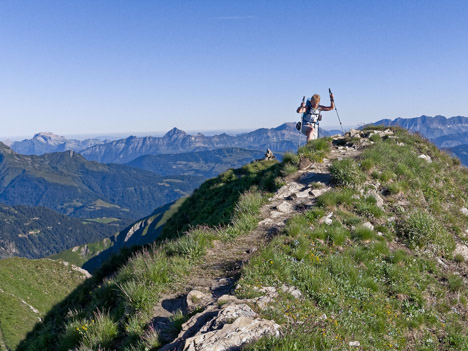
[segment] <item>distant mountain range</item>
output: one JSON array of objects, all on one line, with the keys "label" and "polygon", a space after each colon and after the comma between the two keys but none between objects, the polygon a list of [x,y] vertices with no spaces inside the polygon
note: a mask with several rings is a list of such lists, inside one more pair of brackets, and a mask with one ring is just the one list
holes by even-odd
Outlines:
[{"label": "distant mountain range", "polygon": [[441,116],[430,117],[424,116],[409,119],[397,118],[393,120],[387,119],[380,120],[371,124],[375,125],[394,126],[399,126],[422,135],[427,138],[440,148],[448,150],[458,157],[465,166],[468,166],[468,117],[459,116],[448,118]]},{"label": "distant mountain range", "polygon": [[447,118],[443,116],[437,116],[433,117],[422,115],[424,116],[405,119],[401,118],[397,118],[393,120],[387,119],[380,120],[372,124],[376,125],[393,126],[399,126],[414,132],[419,133],[433,142],[440,148],[447,148],[462,144],[468,144],[468,117],[458,116]]},{"label": "distant mountain range", "polygon": [[468,167],[468,144],[462,144],[464,145],[459,145],[454,147],[450,149],[451,152],[460,159],[461,163]]},{"label": "distant mountain range", "polygon": [[160,175],[165,176],[176,174],[183,175],[195,175],[210,178],[214,177],[230,168],[238,168],[256,159],[260,159],[264,157],[264,152],[260,151],[247,150],[239,148],[222,148],[214,150],[206,151],[189,152],[174,154],[146,155],[140,157],[126,164],[136,168],[143,169],[154,172]]},{"label": "distant mountain range", "polygon": [[[20,142],[11,143],[11,148],[18,153],[39,155],[50,152],[70,150],[78,152],[83,155],[86,159],[103,163],[128,163],[139,157],[146,155],[171,154],[213,150],[219,148],[234,147],[265,152],[268,147],[274,152],[296,151],[300,134],[295,128],[295,123],[286,123],[274,128],[264,128],[238,135],[221,134],[212,136],[206,136],[202,134],[190,135],[180,129],[174,128],[161,137],[139,137],[131,136],[125,139],[106,142],[96,139],[88,139],[81,142],[77,140],[71,140],[49,133],[38,133],[31,139],[27,139]],[[327,131],[320,128],[320,135],[325,136],[339,133],[339,131]]]},{"label": "distant mountain range", "polygon": [[[126,139],[116,140],[105,144],[95,145],[82,151],[82,155],[86,158],[90,160],[107,163],[111,162],[116,163],[127,163],[141,156],[148,155],[166,154],[199,151],[205,151],[228,147],[234,147],[261,151],[265,152],[268,148],[275,152],[295,151],[297,149],[299,134],[295,127],[295,123],[284,123],[278,127],[270,129],[264,128],[247,133],[235,136],[224,134],[212,136],[205,136],[202,134],[190,135],[181,130],[174,128],[167,133],[162,137],[136,137],[132,136]],[[327,131],[321,130],[321,135],[328,135]]]},{"label": "distant mountain range", "polygon": [[80,155],[71,151],[47,154],[40,156],[18,154],[0,142],[0,202],[11,206],[16,205],[43,206],[63,214],[83,218],[96,218],[107,217],[136,220],[143,217],[158,207],[191,193],[205,179],[197,176],[179,176],[163,177],[151,172],[122,165],[111,164],[107,165],[88,161]]},{"label": "distant mountain range", "polygon": [[41,132],[34,135],[32,139],[24,139],[26,140],[12,142],[9,146],[16,152],[25,155],[41,155],[47,153],[69,151],[69,150],[77,152],[97,144],[102,144],[108,142],[108,140],[92,139],[80,140],[74,139],[70,139],[48,132]]}]

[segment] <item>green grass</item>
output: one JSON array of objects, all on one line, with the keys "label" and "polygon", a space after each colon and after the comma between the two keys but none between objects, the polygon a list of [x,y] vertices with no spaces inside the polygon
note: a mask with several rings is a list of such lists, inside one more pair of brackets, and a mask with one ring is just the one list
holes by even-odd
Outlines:
[{"label": "green grass", "polygon": [[[94,348],[99,345],[110,348],[143,349],[150,343],[159,343],[154,336],[149,336],[148,323],[151,319],[153,306],[157,303],[163,292],[173,289],[190,273],[193,267],[199,263],[214,240],[233,240],[255,228],[259,219],[258,213],[265,200],[265,190],[278,188],[277,179],[284,165],[276,162],[255,162],[235,171],[231,170],[204,184],[197,193],[185,200],[167,223],[171,222],[163,237],[153,244],[137,250],[132,254],[120,255],[121,268],[117,269],[108,264],[96,272],[95,277],[81,292],[77,290],[75,300],[66,302],[49,316],[50,322],[37,327],[35,336],[22,345],[22,349],[40,348],[47,344],[54,344],[58,350],[89,347]],[[76,324],[91,325],[98,311],[105,311],[106,327],[90,339],[81,331],[77,333]],[[199,203],[208,203],[214,194],[219,195],[220,207],[208,214]],[[189,228],[186,216],[196,218],[195,225]],[[74,310],[73,315],[64,316],[62,310]],[[172,217],[178,218],[182,222],[178,223]],[[116,325],[117,334],[113,333]]]},{"label": "green grass", "polygon": [[365,175],[360,168],[358,164],[355,160],[351,159],[344,159],[340,160],[334,161],[330,167],[330,171],[332,180],[336,186],[341,187],[356,187],[362,184],[365,179]]},{"label": "green grass", "polygon": [[[8,348],[14,349],[25,336],[44,315],[57,303],[63,299],[80,284],[84,281],[84,276],[80,273],[75,271],[59,262],[46,259],[32,260],[21,258],[0,259],[0,324],[4,341]],[[35,313],[26,303],[37,309],[40,313]]]},{"label": "green grass", "polygon": [[[317,198],[317,207],[303,214],[297,214],[288,221],[283,232],[257,254],[243,270],[237,295],[241,297],[256,296],[255,286],[295,285],[305,295],[301,301],[282,295],[266,310],[258,311],[265,318],[273,319],[284,326],[282,338],[264,338],[248,346],[246,350],[336,350],[351,349],[349,341],[360,341],[361,349],[378,350],[468,350],[468,338],[464,332],[468,327],[466,316],[468,292],[459,273],[451,273],[441,269],[436,257],[451,259],[459,265],[463,264],[458,256],[452,258],[455,237],[468,227],[468,219],[454,214],[468,201],[468,174],[449,158],[423,139],[395,128],[397,136],[406,146],[397,145],[392,139],[374,138],[375,145],[367,148],[357,160],[336,161],[330,168],[336,188]],[[365,182],[380,182],[378,191],[385,193],[385,209],[377,208],[375,198],[366,195]],[[328,225],[319,222],[332,211],[332,224]],[[430,155],[434,162],[429,163],[417,157],[422,153]],[[361,225],[370,221],[375,226],[373,231]],[[398,218],[396,223],[387,221],[390,217]],[[410,204],[406,211],[400,203]]]},{"label": "green grass", "polygon": [[90,222],[101,223],[108,224],[113,222],[120,221],[119,219],[110,217],[103,217],[101,218],[96,218],[86,219],[85,222]]},{"label": "green grass", "polygon": [[320,139],[313,140],[308,143],[304,146],[299,149],[297,153],[299,157],[306,158],[314,162],[322,162],[326,155],[330,150],[331,138],[318,138]]},{"label": "green grass", "polygon": [[[242,298],[258,296],[257,287],[291,285],[300,289],[304,298],[297,300],[283,292],[266,310],[257,310],[263,318],[272,319],[282,325],[282,338],[264,338],[246,347],[247,350],[348,350],[350,341],[359,341],[363,350],[468,350],[467,328],[468,294],[457,268],[463,273],[464,263],[452,255],[455,238],[462,240],[463,232],[468,226],[468,218],[459,215],[459,209],[468,202],[468,173],[425,140],[394,128],[400,146],[392,139],[377,138],[356,160],[335,161],[330,168],[335,187],[318,198],[315,207],[305,212],[294,215],[271,241],[259,250],[243,268],[236,294]],[[284,162],[255,162],[237,170],[231,170],[203,184],[167,222],[162,240],[144,249],[125,253],[115,258],[116,262],[103,267],[86,287],[74,293],[73,298],[38,328],[22,349],[56,344],[59,350],[82,349],[88,345],[105,344],[109,349],[138,350],[156,348],[165,342],[147,325],[152,317],[152,308],[163,293],[177,288],[177,283],[189,276],[192,268],[200,263],[214,240],[233,240],[255,228],[259,218],[259,210],[267,197],[283,183],[281,176],[289,174],[306,158],[321,163],[330,145],[330,140],[324,139],[310,143],[298,151],[298,157],[286,154]],[[105,326],[90,339],[74,331],[82,325],[92,325],[98,310],[104,314]],[[174,335],[187,316],[177,315],[173,320]],[[380,208],[372,194],[375,190],[385,199],[385,206]],[[438,257],[451,262],[450,271],[437,262]],[[422,153],[432,157],[432,164],[417,157]],[[374,231],[364,226],[367,221],[374,225]],[[323,218],[330,215],[331,224],[325,223]]]}]

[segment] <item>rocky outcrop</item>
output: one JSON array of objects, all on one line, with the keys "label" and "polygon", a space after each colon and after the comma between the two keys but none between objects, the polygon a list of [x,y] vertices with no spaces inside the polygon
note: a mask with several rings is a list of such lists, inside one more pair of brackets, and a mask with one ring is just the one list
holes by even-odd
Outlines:
[{"label": "rocky outcrop", "polygon": [[[251,300],[240,300],[231,295],[224,295],[207,306],[204,311],[196,314],[183,324],[182,329],[175,341],[159,350],[197,351],[201,350],[208,351],[239,350],[244,345],[254,341],[266,335],[280,336],[280,326],[273,321],[260,318],[258,315],[248,304],[254,302]],[[202,292],[196,291],[192,291],[188,295],[192,308],[194,307],[193,302],[193,297],[196,297],[205,303],[208,296]]]}]

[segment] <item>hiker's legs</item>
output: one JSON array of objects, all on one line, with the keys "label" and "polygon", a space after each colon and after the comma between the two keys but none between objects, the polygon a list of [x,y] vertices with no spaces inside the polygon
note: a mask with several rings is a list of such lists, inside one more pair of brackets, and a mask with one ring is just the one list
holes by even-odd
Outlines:
[{"label": "hiker's legs", "polygon": [[316,128],[310,127],[308,127],[308,129],[306,133],[307,139],[307,143],[314,139],[314,133],[315,135],[314,130]]}]

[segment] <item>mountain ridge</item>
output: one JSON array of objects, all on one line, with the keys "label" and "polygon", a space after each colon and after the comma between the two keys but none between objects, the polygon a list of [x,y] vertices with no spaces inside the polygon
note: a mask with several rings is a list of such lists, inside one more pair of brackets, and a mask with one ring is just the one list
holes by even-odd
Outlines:
[{"label": "mountain ridge", "polygon": [[202,182],[203,178],[194,176],[180,176],[162,177],[152,172],[146,171],[123,165],[113,164],[103,164],[89,161],[76,152],[69,151],[40,155],[20,155],[0,142],[0,202],[10,205],[44,206],[64,214],[84,218],[110,217],[131,219],[135,220],[143,217],[158,207],[174,200],[189,193]]},{"label": "mountain ridge", "polygon": [[[420,116],[421,117],[406,118],[384,119],[372,123],[372,125],[399,126],[411,131],[417,132],[434,141],[437,138],[452,134],[467,133],[468,131],[468,117],[460,116],[456,116],[448,118],[444,116],[438,115],[433,117],[424,115]],[[442,145],[437,142],[438,147]]]},{"label": "mountain ridge", "polygon": [[93,145],[104,143],[109,140],[93,139],[91,138],[83,140],[71,139],[49,132],[39,132],[34,135],[32,139],[25,139],[21,141],[15,141],[10,144],[10,147],[18,153],[28,155],[41,155],[45,153],[60,152],[70,150],[78,152]]},{"label": "mountain ridge", "polygon": [[[204,183],[168,221],[158,241],[119,259],[127,263],[104,274],[98,271],[82,295],[82,300],[66,300],[48,316],[48,322],[38,325],[18,349],[51,344],[57,349],[90,348],[173,349],[204,348],[211,340],[221,349],[244,347],[248,350],[345,349],[358,346],[364,349],[415,349],[462,350],[468,343],[464,331],[468,327],[466,277],[468,219],[468,172],[457,161],[439,150],[425,139],[396,128],[368,129],[342,137],[315,140],[294,154],[287,154],[281,163],[270,161],[254,162],[236,170],[230,170]],[[75,332],[78,323],[90,325],[95,319],[107,329],[91,327],[93,339]],[[259,323],[268,323],[280,337],[259,338],[270,332],[262,328],[257,334]],[[95,308],[106,308],[107,313],[98,315]],[[75,315],[67,316],[64,311],[76,309]],[[228,329],[232,338],[223,338]]]}]

